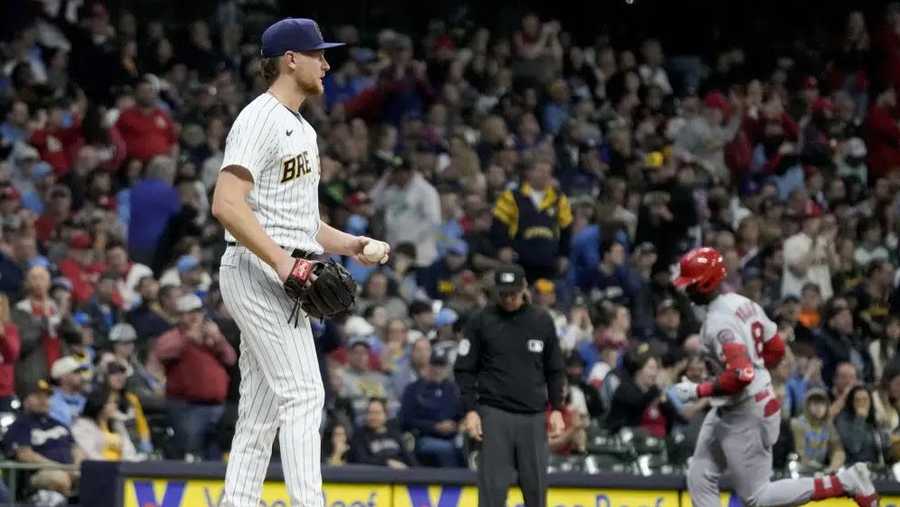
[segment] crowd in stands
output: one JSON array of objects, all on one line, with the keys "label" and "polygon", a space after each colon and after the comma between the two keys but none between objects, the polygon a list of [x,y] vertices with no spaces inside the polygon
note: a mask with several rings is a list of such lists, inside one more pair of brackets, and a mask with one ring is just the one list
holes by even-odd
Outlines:
[{"label": "crowd in stands", "polygon": [[[897,269],[900,233],[900,4],[892,3],[874,17],[848,11],[831,44],[769,54],[766,62],[749,62],[742,49],[722,49],[691,57],[668,57],[661,42],[650,37],[630,48],[602,33],[580,41],[557,22],[526,13],[513,33],[431,19],[419,34],[323,23],[323,29],[350,48],[329,51],[324,97],[306,99],[301,113],[317,129],[320,146],[320,207],[323,220],[343,230],[389,241],[393,256],[386,266],[368,267],[341,258],[361,287],[355,314],[339,321],[312,322],[326,391],[323,461],[329,465],[466,466],[460,394],[451,377],[457,344],[473,311],[491,303],[491,272],[500,263],[517,262],[526,268],[532,302],[551,312],[567,360],[567,430],[549,444],[557,456],[586,456],[599,436],[635,432],[666,440],[680,434],[689,449],[710,403],[680,403],[667,390],[683,375],[696,382],[709,374],[697,335],[704,316],[670,285],[678,256],[699,243],[719,248],[729,268],[725,286],[761,303],[789,343],[789,354],[772,373],[785,418],[775,457],[778,468],[793,460],[809,472],[832,470],[857,461],[888,465],[900,459],[900,273]],[[237,415],[239,331],[224,307],[216,278],[225,240],[209,205],[230,124],[243,105],[265,89],[259,68],[257,18],[234,1],[222,2],[213,16],[176,26],[90,1],[28,2],[27,22],[0,44],[0,410],[16,414],[2,441],[7,459],[76,464],[83,459],[226,459]],[[33,476],[31,486],[70,495],[78,477],[50,469]]]}]

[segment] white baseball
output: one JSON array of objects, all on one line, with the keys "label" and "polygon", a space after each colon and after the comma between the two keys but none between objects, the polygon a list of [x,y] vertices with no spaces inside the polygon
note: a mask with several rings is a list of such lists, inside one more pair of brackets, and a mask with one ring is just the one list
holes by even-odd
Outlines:
[{"label": "white baseball", "polygon": [[370,241],[365,246],[363,250],[363,255],[366,261],[373,263],[380,262],[385,256],[387,248],[385,243],[378,241]]}]

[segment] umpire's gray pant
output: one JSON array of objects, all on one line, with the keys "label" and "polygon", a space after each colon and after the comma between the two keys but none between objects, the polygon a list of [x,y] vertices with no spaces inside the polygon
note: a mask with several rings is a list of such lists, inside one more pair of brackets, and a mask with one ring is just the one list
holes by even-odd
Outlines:
[{"label": "umpire's gray pant", "polygon": [[545,414],[518,414],[483,405],[478,409],[482,422],[483,438],[478,458],[478,469],[479,507],[506,507],[507,494],[512,478],[513,471],[517,472],[518,484],[522,491],[526,507],[546,507],[546,483],[548,452],[548,445]]}]

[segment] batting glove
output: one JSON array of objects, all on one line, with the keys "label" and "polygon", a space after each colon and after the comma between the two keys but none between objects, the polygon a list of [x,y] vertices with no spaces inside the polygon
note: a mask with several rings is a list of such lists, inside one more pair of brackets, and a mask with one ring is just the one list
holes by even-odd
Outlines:
[{"label": "batting glove", "polygon": [[675,396],[677,396],[680,401],[685,403],[697,400],[699,398],[698,389],[698,384],[683,377],[681,382],[673,385],[672,388]]}]

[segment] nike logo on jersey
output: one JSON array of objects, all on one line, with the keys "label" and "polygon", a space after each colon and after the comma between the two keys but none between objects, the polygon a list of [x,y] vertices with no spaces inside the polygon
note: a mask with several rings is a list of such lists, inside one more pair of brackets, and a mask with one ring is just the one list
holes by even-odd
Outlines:
[{"label": "nike logo on jersey", "polygon": [[293,132],[293,130],[286,130],[286,136],[291,136]]},{"label": "nike logo on jersey", "polygon": [[283,173],[281,183],[286,183],[301,176],[310,174],[312,171],[312,166],[310,162],[309,152],[305,151],[283,162]]}]

